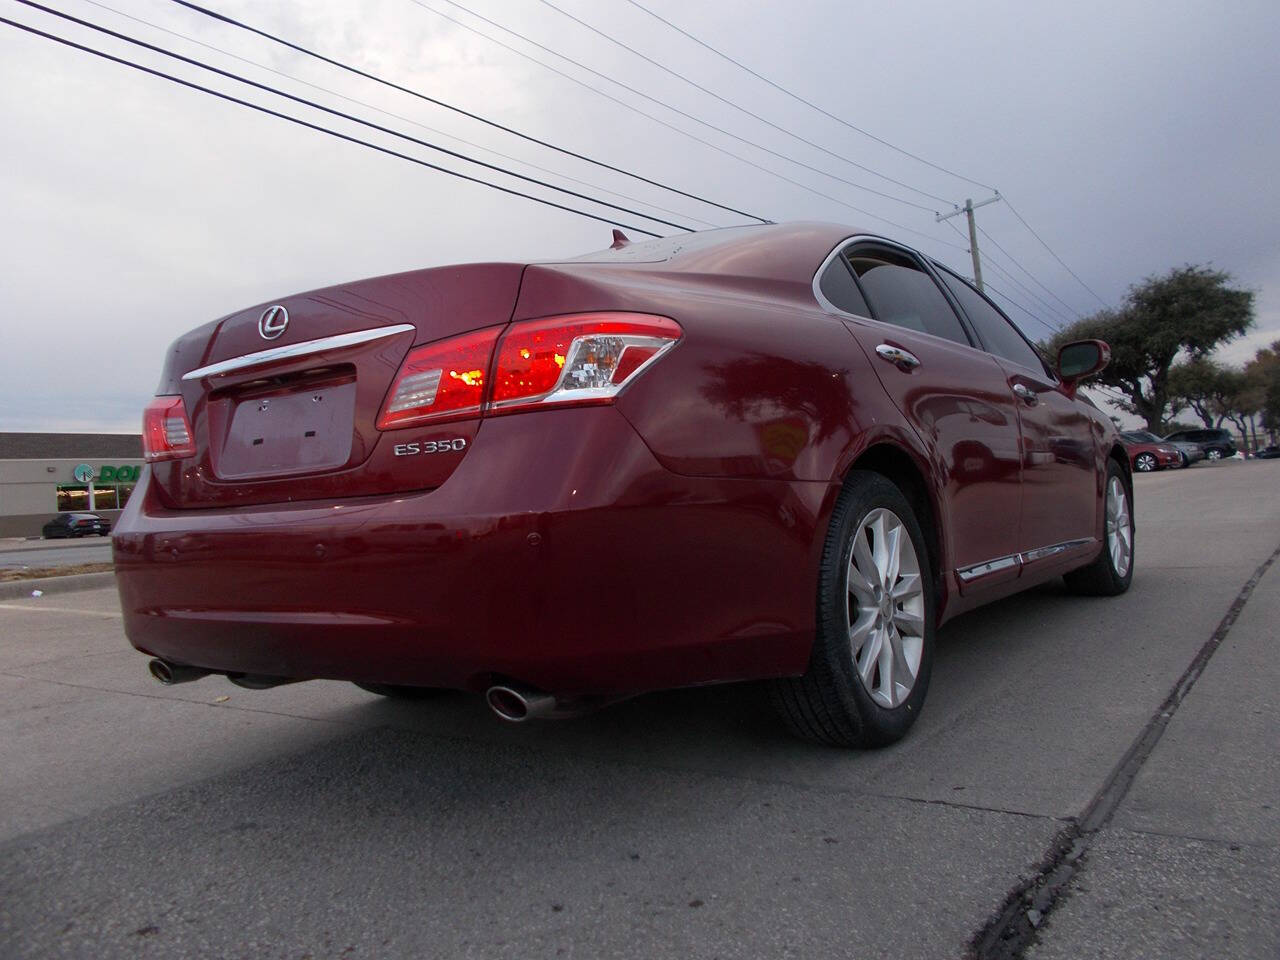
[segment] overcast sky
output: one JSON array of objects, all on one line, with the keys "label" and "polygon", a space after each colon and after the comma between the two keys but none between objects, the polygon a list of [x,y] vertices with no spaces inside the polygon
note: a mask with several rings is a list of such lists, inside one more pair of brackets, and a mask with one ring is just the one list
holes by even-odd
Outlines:
[{"label": "overcast sky", "polygon": [[[543,259],[607,246],[610,227],[462,181],[249,110],[0,25],[0,430],[137,430],[167,343],[187,329],[241,307],[345,280],[455,261]],[[755,5],[641,0],[651,9],[783,86],[883,140],[999,190],[1073,271],[1110,306],[1138,279],[1186,263],[1211,263],[1258,293],[1257,333],[1223,352],[1237,363],[1280,335],[1280,68],[1280,3],[1259,2],[871,3],[809,1]],[[963,238],[929,211],[990,191],[917,162],[808,109],[681,36],[624,0],[554,0],[556,4],[715,92],[842,157],[911,186],[908,190],[805,145],[696,90],[534,0],[466,0],[468,8],[628,85],[743,138],[749,145],[708,129],[482,23],[445,0],[379,0],[258,3],[207,0],[207,6],[531,134],[686,190],[775,220],[821,219],[872,227],[970,273]],[[162,0],[59,1],[62,10],[499,164],[512,162],[458,143],[459,138],[557,173],[556,182],[599,196],[617,190],[673,222],[730,224],[741,218],[585,165],[325,65]],[[981,208],[978,223],[1051,292],[1045,292],[984,239],[987,280],[1053,325],[1064,315],[1094,311],[1102,304],[1054,260],[1002,202]],[[265,104],[273,99],[5,0],[0,15]],[[282,109],[429,160],[432,153],[292,105]],[[442,10],[583,80],[586,88],[452,23],[426,8]],[[786,157],[925,206],[921,209],[881,197],[788,162]],[[719,152],[587,89],[600,89],[728,152]],[[1036,339],[1046,329],[1011,306],[1011,315]],[[737,159],[742,157],[834,198],[819,196]]]}]

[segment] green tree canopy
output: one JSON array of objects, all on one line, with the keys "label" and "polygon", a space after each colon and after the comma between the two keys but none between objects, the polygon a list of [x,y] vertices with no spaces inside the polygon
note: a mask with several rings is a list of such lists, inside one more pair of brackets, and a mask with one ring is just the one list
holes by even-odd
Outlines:
[{"label": "green tree canopy", "polygon": [[1231,274],[1204,266],[1187,265],[1131,286],[1119,309],[1102,311],[1063,328],[1046,346],[1054,356],[1061,345],[1078,339],[1102,339],[1111,346],[1112,358],[1109,366],[1098,375],[1100,382],[1121,392],[1125,398],[1108,401],[1144,419],[1149,430],[1161,433],[1172,396],[1169,382],[1171,369],[1179,356],[1206,357],[1214,348],[1244,333],[1253,324],[1254,292],[1233,287]]},{"label": "green tree canopy", "polygon": [[1170,370],[1168,381],[1170,404],[1174,412],[1189,406],[1207,428],[1218,427],[1228,415],[1233,400],[1243,387],[1244,375],[1241,371],[1223,366],[1211,358],[1204,356],[1194,356],[1189,360],[1175,364]]},{"label": "green tree canopy", "polygon": [[1254,398],[1260,402],[1263,426],[1273,435],[1280,431],[1280,340],[1275,340],[1267,347],[1258,350],[1254,358],[1246,365],[1244,374],[1255,392]]}]

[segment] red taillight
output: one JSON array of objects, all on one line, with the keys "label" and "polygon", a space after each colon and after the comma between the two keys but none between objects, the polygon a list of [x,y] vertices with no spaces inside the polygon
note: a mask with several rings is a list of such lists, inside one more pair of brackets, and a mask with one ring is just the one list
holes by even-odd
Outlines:
[{"label": "red taillight", "polygon": [[154,397],[144,410],[143,427],[144,458],[150,462],[188,457],[195,455],[195,445],[183,398],[175,395]]},{"label": "red taillight", "polygon": [[669,318],[630,313],[596,313],[513,323],[498,345],[492,394],[485,412],[494,414],[546,404],[609,402],[645,366],[676,344],[682,334],[679,326]]},{"label": "red taillight", "polygon": [[403,363],[377,422],[378,429],[392,429],[421,422],[479,416],[483,405],[490,361],[500,327],[493,327],[412,349]]},{"label": "red taillight", "polygon": [[[629,313],[594,313],[515,322],[498,341],[502,327],[493,327],[412,349],[400,369],[377,422],[378,429],[393,429],[418,423],[498,414],[549,404],[610,402],[632,378],[677,343],[683,333],[675,321],[664,317]],[[488,382],[491,367],[494,380]]]}]

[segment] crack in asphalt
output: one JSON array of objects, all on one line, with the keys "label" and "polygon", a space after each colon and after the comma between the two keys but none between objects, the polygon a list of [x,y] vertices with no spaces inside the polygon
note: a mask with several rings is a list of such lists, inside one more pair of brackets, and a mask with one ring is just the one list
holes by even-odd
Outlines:
[{"label": "crack in asphalt", "polygon": [[1036,940],[1038,932],[1084,866],[1091,841],[1109,823],[1176,712],[1231,629],[1263,576],[1280,555],[1279,545],[1245,582],[1220,622],[1079,817],[1071,825],[1056,834],[1032,875],[1011,889],[1001,906],[970,939],[965,955],[970,960],[1019,960]]}]

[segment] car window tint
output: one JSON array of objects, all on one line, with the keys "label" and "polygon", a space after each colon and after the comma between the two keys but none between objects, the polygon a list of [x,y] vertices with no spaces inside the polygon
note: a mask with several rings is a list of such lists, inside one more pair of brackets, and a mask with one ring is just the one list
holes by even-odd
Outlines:
[{"label": "car window tint", "polygon": [[865,248],[849,250],[849,261],[875,319],[901,327],[938,336],[966,345],[970,342],[956,314],[935,282],[908,256],[891,251]]},{"label": "car window tint", "polygon": [[944,282],[957,300],[989,351],[1005,359],[1037,371],[1044,371],[1044,365],[1039,355],[1006,317],[987,299],[965,281],[945,268],[938,268]]},{"label": "car window tint", "polygon": [[865,300],[845,261],[843,256],[837,256],[828,266],[819,281],[819,287],[824,297],[839,310],[852,314],[866,317],[871,315]]}]

